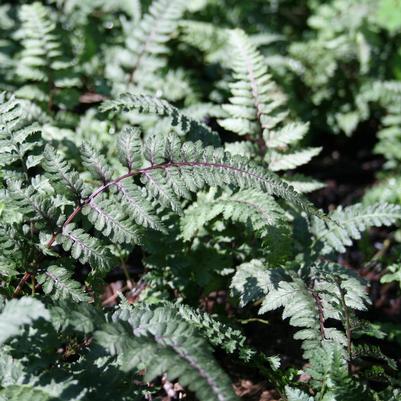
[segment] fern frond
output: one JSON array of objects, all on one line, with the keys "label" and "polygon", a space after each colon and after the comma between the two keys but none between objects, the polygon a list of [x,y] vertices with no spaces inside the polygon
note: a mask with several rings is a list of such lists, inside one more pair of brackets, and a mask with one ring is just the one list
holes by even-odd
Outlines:
[{"label": "fern frond", "polygon": [[315,221],[312,230],[316,238],[316,240],[324,244],[323,252],[328,253],[334,250],[340,252],[344,252],[347,246],[351,246],[352,240],[361,239],[361,233],[371,227],[389,226],[393,224],[401,218],[401,209],[398,205],[383,204],[380,203],[366,206],[359,204],[354,205],[344,208],[340,207],[330,214],[330,220],[326,224],[321,221]]},{"label": "fern frond", "polygon": [[368,390],[348,374],[347,360],[340,346],[333,344],[327,344],[314,351],[311,363],[311,367],[305,370],[311,377],[312,384],[320,390],[317,396],[323,399],[329,399],[353,401],[373,400]]},{"label": "fern frond", "polygon": [[[114,313],[114,323],[95,333],[96,341],[113,353],[121,354],[121,362],[124,370],[128,370],[139,365],[145,368],[145,380],[149,381],[165,372],[170,380],[178,379],[181,385],[189,387],[201,401],[228,401],[237,399],[234,393],[228,378],[212,358],[209,348],[202,338],[171,308],[162,307],[154,310],[144,309],[121,310]],[[134,337],[128,338],[126,329],[118,321],[126,321],[130,326]]]},{"label": "fern frond", "polygon": [[220,142],[218,134],[214,132],[206,125],[188,116],[165,100],[156,97],[140,94],[125,93],[120,95],[116,99],[105,101],[101,106],[101,111],[107,111],[111,110],[118,111],[127,111],[136,110],[143,114],[155,114],[161,117],[170,117],[172,126],[176,127],[192,141],[200,140],[206,144],[211,144],[215,145]]},{"label": "fern frond", "polygon": [[80,198],[83,188],[83,180],[80,178],[79,173],[72,169],[71,165],[66,161],[65,161],[61,155],[57,153],[55,149],[49,145],[46,145],[43,155],[43,160],[42,164],[45,171],[49,173],[56,182],[58,181],[68,188],[75,196],[78,200]]},{"label": "fern frond", "polygon": [[63,399],[58,397],[54,397],[50,392],[45,391],[45,389],[34,387],[30,385],[24,385],[11,385],[6,387],[0,391],[0,398],[9,401],[32,401],[30,400],[39,401],[50,401],[48,400],[57,401],[63,401]]},{"label": "fern frond", "polygon": [[7,167],[15,163],[19,163],[20,167],[24,172],[40,163],[41,156],[36,153],[41,144],[40,140],[36,137],[40,130],[36,124],[31,124],[26,122],[24,116],[24,112],[19,101],[12,97],[7,100],[5,94],[0,94],[0,166]]},{"label": "fern frond", "polygon": [[154,62],[162,55],[167,54],[169,50],[166,44],[170,39],[171,36],[177,28],[178,22],[182,15],[185,9],[185,4],[183,0],[165,1],[167,0],[159,0],[152,2],[148,13],[143,18],[137,30],[133,32],[131,37],[127,39],[127,46],[131,53],[135,57],[130,66],[131,70],[129,79],[132,83],[137,81],[141,73],[145,72],[149,73],[149,67],[152,71],[153,66],[159,64]]},{"label": "fern frond", "polygon": [[80,283],[72,279],[72,272],[63,267],[54,265],[48,267],[45,272],[37,276],[38,283],[40,283],[45,294],[52,294],[53,299],[66,299],[70,298],[76,302],[84,302],[90,300],[86,293],[82,289]]},{"label": "fern frond", "polygon": [[186,305],[182,304],[177,306],[179,315],[186,321],[198,329],[203,333],[211,344],[223,348],[226,352],[231,353],[237,351],[242,359],[249,361],[254,355],[256,351],[246,345],[246,337],[242,334],[240,330],[234,328],[218,320],[214,317],[207,313],[195,310]]},{"label": "fern frond", "polygon": [[82,164],[87,168],[94,174],[96,178],[100,179],[104,183],[109,182],[112,176],[112,172],[106,162],[104,156],[98,153],[93,146],[85,142],[81,146],[80,152],[82,159]]},{"label": "fern frond", "polygon": [[287,112],[282,110],[286,98],[271,79],[264,58],[250,38],[242,30],[235,30],[230,33],[230,45],[233,55],[232,67],[235,81],[229,85],[232,96],[229,100],[230,104],[222,105],[229,117],[217,120],[221,126],[242,136],[248,134],[258,146],[260,155],[269,163],[269,168],[274,171],[292,169],[309,162],[311,158],[320,153],[321,148],[312,148],[295,152],[289,152],[288,147],[295,144],[305,135],[308,126],[304,124],[287,122]]},{"label": "fern frond", "polygon": [[276,171],[291,170],[308,163],[310,160],[321,152],[322,148],[318,147],[313,148],[308,148],[304,149],[291,153],[286,153],[286,154],[275,152],[271,152],[268,158],[269,160],[269,167],[272,171]]},{"label": "fern frond", "polygon": [[148,227],[156,230],[163,231],[165,230],[158,216],[154,212],[152,203],[147,198],[145,192],[141,190],[142,189],[131,182],[127,181],[116,184],[118,191],[116,196],[120,198],[124,206],[127,207],[128,213],[139,226]]},{"label": "fern frond", "polygon": [[50,19],[48,14],[49,10],[44,6],[38,2],[31,5],[26,5],[20,9],[20,17],[22,24],[22,28],[18,35],[22,38],[24,49],[21,55],[21,60],[17,67],[17,74],[21,77],[28,80],[47,82],[48,77],[46,73],[46,69],[50,63],[60,56],[61,52],[54,33],[55,29],[55,25]]},{"label": "fern frond", "polygon": [[309,124],[299,123],[293,122],[288,124],[287,124],[279,129],[273,131],[265,138],[266,142],[266,146],[270,149],[283,148],[285,149],[288,145],[296,143],[301,140],[305,136],[309,129]]},{"label": "fern frond", "polygon": [[202,51],[205,55],[206,61],[210,63],[215,63],[217,62],[227,64],[227,59],[228,51],[227,47],[229,36],[229,30],[219,27],[209,22],[190,20],[181,20],[179,26],[181,31],[180,40]]},{"label": "fern frond", "polygon": [[285,177],[284,180],[298,192],[303,193],[307,193],[315,191],[321,189],[325,187],[325,184],[323,183],[308,177],[304,176],[300,174],[293,174],[293,175]]},{"label": "fern frond", "polygon": [[[230,33],[230,44],[233,51],[232,67],[235,73],[236,82],[229,85],[233,96],[230,100],[230,104],[222,106],[230,114],[230,118],[218,120],[221,126],[242,135],[249,134],[259,136],[263,136],[263,131],[274,128],[270,114],[283,104],[285,99],[279,94],[274,84],[270,79],[263,58],[256,48],[243,31],[235,30]],[[276,123],[281,122],[277,120]]]},{"label": "fern frond", "polygon": [[14,203],[23,214],[32,219],[32,221],[37,221],[40,225],[51,229],[55,224],[55,220],[57,216],[57,208],[51,197],[38,193],[35,189],[33,185],[31,185],[24,187],[23,181],[7,181],[7,195]]},{"label": "fern frond", "polygon": [[[21,22],[21,27],[16,35],[21,41],[23,49],[20,54],[16,70],[17,77],[27,84],[17,90],[17,96],[47,105],[49,110],[54,99],[55,89],[60,90],[69,89],[79,85],[79,81],[73,71],[73,64],[68,62],[64,61],[62,43],[56,31],[56,27],[51,15],[51,10],[37,1],[32,4],[26,4],[21,7],[19,15]],[[71,92],[67,101],[71,100]]]},{"label": "fern frond", "polygon": [[90,222],[94,225],[95,229],[102,233],[106,238],[110,238],[113,242],[122,243],[140,243],[140,238],[138,228],[133,225],[127,215],[117,203],[111,199],[109,199],[98,197],[96,200],[92,199],[88,204],[83,207],[82,213],[87,216]]},{"label": "fern frond", "polygon": [[12,300],[6,303],[0,314],[0,346],[10,338],[19,334],[20,330],[23,326],[32,324],[32,322],[41,318],[46,320],[50,320],[50,315],[43,303],[31,297],[24,297],[17,300]]},{"label": "fern frond", "polygon": [[[185,10],[185,1],[181,0],[156,0],[151,3],[148,13],[143,16],[139,24],[135,24],[127,27],[127,34],[124,49],[116,49],[111,55],[111,59],[106,72],[110,79],[118,83],[125,84],[125,89],[131,85],[139,86],[143,88],[153,88],[157,79],[157,74],[166,64],[165,58],[169,51],[167,44],[177,29],[179,21]],[[121,92],[121,85],[116,87]]]},{"label": "fern frond", "polygon": [[70,251],[73,258],[78,260],[82,263],[89,263],[93,268],[97,269],[101,272],[107,272],[111,267],[111,257],[108,251],[93,237],[92,237],[83,230],[75,227],[72,223],[63,227],[62,232],[57,236],[57,240],[62,246],[65,251]]},{"label": "fern frond", "polygon": [[209,222],[215,219],[217,216],[222,215],[224,219],[230,219],[235,222],[239,222],[250,226],[251,230],[259,235],[263,236],[267,234],[267,227],[278,225],[280,221],[284,218],[283,212],[274,200],[270,197],[261,192],[253,190],[243,190],[232,194],[228,192],[220,196],[216,196],[215,191],[211,191],[207,194],[198,194],[198,201],[185,210],[185,214],[181,220],[182,233],[185,240],[189,240],[202,228]]},{"label": "fern frond", "polygon": [[362,281],[346,269],[338,265],[327,263],[317,263],[311,268],[304,267],[302,274],[291,269],[269,269],[265,267],[263,262],[259,260],[253,260],[239,266],[233,278],[231,286],[234,294],[239,297],[241,306],[257,300],[261,301],[260,313],[264,313],[278,309],[283,307],[283,318],[289,318],[289,324],[301,329],[295,333],[294,338],[303,341],[302,346],[305,358],[311,358],[315,348],[327,343],[333,343],[345,346],[347,341],[343,333],[335,328],[325,326],[326,319],[333,319],[340,320],[346,326],[346,307],[349,311],[358,310],[365,310],[369,301]]},{"label": "fern frond", "polygon": [[117,144],[118,155],[121,163],[128,168],[128,171],[130,171],[134,168],[138,168],[142,165],[141,133],[139,129],[135,128],[130,128],[126,127],[119,136]]},{"label": "fern frond", "polygon": [[299,389],[293,388],[289,386],[286,386],[285,391],[286,397],[288,401],[314,401],[314,397],[310,396],[301,390]]}]

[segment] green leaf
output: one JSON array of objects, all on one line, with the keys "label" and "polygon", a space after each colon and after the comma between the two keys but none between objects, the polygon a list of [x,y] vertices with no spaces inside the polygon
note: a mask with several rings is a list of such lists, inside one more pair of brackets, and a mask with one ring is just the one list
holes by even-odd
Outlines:
[{"label": "green leaf", "polygon": [[6,303],[0,315],[0,345],[7,341],[10,338],[19,334],[21,329],[26,325],[30,325],[36,320],[42,318],[46,320],[50,320],[50,315],[43,303],[31,297],[24,297],[17,300],[14,299]]}]

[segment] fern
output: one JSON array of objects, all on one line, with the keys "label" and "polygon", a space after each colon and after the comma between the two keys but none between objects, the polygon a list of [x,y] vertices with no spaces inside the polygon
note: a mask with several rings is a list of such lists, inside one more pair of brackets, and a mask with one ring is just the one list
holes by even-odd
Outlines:
[{"label": "fern", "polygon": [[230,46],[234,55],[233,66],[235,82],[230,84],[231,94],[230,103],[222,106],[229,116],[224,119],[220,119],[219,123],[225,128],[242,136],[249,135],[258,146],[260,155],[269,164],[269,168],[274,171],[293,169],[310,161],[312,157],[320,153],[321,148],[312,148],[294,152],[289,151],[289,145],[295,143],[305,135],[307,126],[297,123],[284,123],[288,113],[282,110],[285,98],[273,81],[268,73],[266,65],[262,56],[254,45],[244,32],[237,30],[231,32]]},{"label": "fern", "polygon": [[[53,325],[41,327],[42,335],[50,337],[55,334],[66,338],[73,333],[85,332],[93,335],[96,346],[91,344],[88,348],[89,355],[93,354],[95,365],[101,361],[96,349],[102,349],[108,356],[109,362],[114,354],[124,352],[119,358],[114,360],[114,369],[122,371],[114,377],[120,385],[130,377],[128,371],[146,368],[145,382],[167,372],[170,379],[179,378],[181,383],[186,385],[195,392],[200,400],[232,400],[236,399],[228,378],[212,358],[209,348],[205,342],[173,309],[159,308],[155,310],[135,308],[125,308],[115,312],[112,317],[112,323],[99,311],[87,306],[75,307],[65,314],[66,319],[59,324],[58,319],[61,310],[70,304],[54,305],[49,312],[40,301],[27,298],[20,299],[8,302],[0,316],[3,328],[2,342],[9,340],[20,333],[19,328],[30,324],[40,318],[50,320]],[[88,382],[79,365],[68,368],[68,378],[64,382],[47,384],[45,379],[39,386],[29,382],[30,373],[29,369],[24,372],[29,381],[25,384],[13,383],[6,384],[3,377],[0,395],[9,399],[56,399],[64,399],[62,391],[68,389],[80,399],[85,393],[82,389],[82,385],[89,386],[89,396],[96,388],[96,384]],[[34,335],[25,332],[26,341],[34,341]],[[163,362],[155,364],[153,359],[161,357]],[[63,370],[56,366],[55,370],[62,374]],[[44,358],[54,357],[45,352]],[[44,376],[47,366],[42,366]],[[26,358],[31,358],[30,353]]]},{"label": "fern", "polygon": [[361,232],[370,227],[388,226],[395,223],[400,217],[400,209],[398,206],[386,204],[377,204],[369,206],[365,206],[357,204],[343,209],[341,207],[335,210],[330,216],[331,221],[327,222],[327,226],[322,225],[320,221],[316,221],[313,230],[317,241],[324,243],[324,247],[323,252],[327,253],[333,250],[340,252],[344,252],[346,246],[352,245],[352,240],[361,239]]},{"label": "fern", "polygon": [[[384,0],[283,1],[165,0],[111,2],[106,0],[7,2],[0,7],[0,87],[10,92],[0,95],[0,400],[86,400],[90,401],[194,398],[201,400],[234,400],[246,375],[282,400],[396,400],[399,396],[397,354],[386,354],[399,340],[398,325],[375,321],[372,316],[382,308],[383,297],[377,302],[376,293],[398,296],[398,233],[388,233],[400,217],[398,190],[400,102],[396,5]],[[324,156],[308,168],[304,166],[321,152],[321,147],[310,147],[330,131],[352,134],[364,120],[370,132],[378,135],[374,152],[387,159],[377,176],[379,184],[365,198],[364,203],[336,207],[328,190],[313,196],[320,206],[330,204],[328,217],[301,194],[323,188],[321,183],[301,173],[326,166],[338,138],[330,140]],[[390,234],[383,248],[364,266],[371,252],[369,236],[350,253],[340,254],[372,227],[381,227],[375,242]],[[382,292],[377,281],[368,293],[369,279],[378,280],[387,285]],[[235,388],[220,365],[234,373]],[[371,295],[375,302],[367,315]],[[281,312],[283,322],[277,323],[277,312]]]},{"label": "fern", "polygon": [[111,258],[109,252],[107,252],[99,241],[85,232],[84,230],[76,228],[73,224],[63,225],[62,232],[57,236],[57,240],[62,246],[65,251],[70,251],[73,258],[78,260],[82,263],[89,263],[93,268],[97,268],[104,272],[109,270],[111,266]]},{"label": "fern", "polygon": [[177,309],[181,317],[205,334],[208,340],[212,345],[222,347],[227,353],[232,353],[236,350],[240,355],[240,357],[246,360],[250,360],[255,354],[255,350],[250,347],[246,346],[246,337],[242,334],[240,330],[235,329],[211,316],[208,314],[200,311],[196,311],[185,305],[179,305]]},{"label": "fern", "polygon": [[79,81],[73,72],[71,63],[66,62],[62,57],[64,49],[62,49],[60,40],[57,36],[56,27],[52,20],[50,10],[40,3],[36,2],[30,5],[24,5],[20,10],[21,27],[16,35],[20,38],[23,49],[19,56],[19,60],[16,72],[17,76],[27,84],[17,91],[18,96],[33,100],[46,106],[50,112],[54,102],[58,102],[61,98],[57,95],[59,91],[69,91],[69,98],[73,97],[72,88],[79,86]]},{"label": "fern", "polygon": [[274,200],[260,192],[252,190],[244,190],[233,194],[228,193],[221,196],[216,196],[216,191],[211,191],[207,194],[202,194],[198,195],[198,202],[193,204],[186,209],[184,217],[181,221],[182,233],[185,240],[191,239],[209,222],[217,218],[221,215],[226,219],[230,219],[235,222],[240,222],[251,227],[252,231],[262,236],[269,235],[268,227],[277,226],[283,218],[283,212]]},{"label": "fern", "polygon": [[[1,150],[0,157],[0,164],[5,170],[9,166],[15,165],[13,163],[19,164],[19,169],[26,174],[26,171],[40,163],[41,158],[39,154],[35,154],[40,147],[40,143],[37,139],[37,134],[41,131],[37,125],[24,122],[22,118],[23,112],[19,102],[13,98],[7,100],[4,93],[0,97],[0,145]],[[6,177],[7,172],[3,172],[2,176]]]},{"label": "fern", "polygon": [[315,348],[321,346],[327,342],[333,342],[345,346],[350,339],[336,329],[324,327],[326,319],[338,319],[342,321],[348,333],[349,328],[348,315],[348,310],[365,310],[368,302],[363,286],[358,279],[345,269],[338,265],[318,263],[311,267],[305,266],[298,273],[288,269],[266,269],[261,261],[255,260],[239,266],[231,285],[234,293],[240,297],[241,305],[245,305],[253,301],[262,300],[259,313],[265,313],[276,309],[283,308],[283,318],[289,318],[289,325],[301,328],[293,338],[303,341],[304,356],[310,358],[313,354]]},{"label": "fern", "polygon": [[72,274],[70,271],[60,266],[51,266],[46,269],[46,271],[37,277],[38,283],[42,286],[44,293],[53,295],[54,299],[66,299],[71,298],[73,301],[78,302],[88,301],[89,297],[83,291],[80,283],[71,278]]},{"label": "fern", "polygon": [[155,87],[159,72],[166,65],[165,56],[169,53],[169,49],[166,44],[177,29],[179,20],[185,10],[185,3],[181,0],[168,1],[164,0],[159,0],[152,3],[147,14],[143,16],[139,24],[129,27],[130,31],[125,40],[125,44],[124,48],[116,49],[111,54],[113,61],[108,67],[106,71],[107,76],[117,83],[116,88],[116,92],[120,92],[130,86],[138,86],[144,89],[150,89]]},{"label": "fern", "polygon": [[102,111],[114,110],[117,111],[124,111],[137,110],[141,113],[148,113],[155,114],[162,117],[169,117],[173,126],[178,128],[180,133],[187,134],[188,139],[195,141],[200,140],[206,144],[219,144],[219,139],[218,134],[214,132],[206,125],[186,115],[170,104],[165,100],[145,95],[136,95],[129,93],[125,93],[114,99],[103,103],[101,107]]},{"label": "fern", "polygon": [[[97,340],[106,347],[112,345],[111,352],[123,353],[122,365],[124,369],[129,369],[139,363],[143,364],[146,370],[145,380],[148,381],[166,371],[170,380],[178,378],[183,385],[187,385],[201,400],[232,400],[236,398],[230,385],[223,373],[210,357],[209,351],[201,339],[196,337],[188,325],[179,321],[167,308],[159,308],[154,311],[146,310],[126,311],[116,312],[114,319],[128,322],[135,337],[128,340],[121,336],[121,331],[125,331],[122,326],[110,325],[95,334]],[[158,364],[153,358],[159,359],[159,355],[163,355],[163,364]],[[150,354],[154,357],[149,359]]]}]

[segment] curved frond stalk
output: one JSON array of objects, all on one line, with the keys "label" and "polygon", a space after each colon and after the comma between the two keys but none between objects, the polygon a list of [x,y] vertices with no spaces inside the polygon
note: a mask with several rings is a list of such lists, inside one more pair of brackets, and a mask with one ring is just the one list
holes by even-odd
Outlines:
[{"label": "curved frond stalk", "polygon": [[[181,143],[177,137],[171,136],[166,139],[160,138],[151,138],[149,142],[145,147],[145,156],[152,165],[132,171],[108,181],[98,188],[80,204],[66,220],[64,227],[72,221],[78,213],[84,209],[88,211],[93,224],[99,224],[100,230],[105,227],[107,234],[114,232],[114,241],[129,241],[129,233],[135,238],[135,231],[128,228],[120,217],[112,216],[106,210],[112,210],[114,202],[110,200],[105,200],[105,213],[101,213],[102,208],[94,207],[94,199],[110,188],[121,189],[121,182],[137,175],[141,176],[149,194],[163,206],[168,206],[177,212],[181,211],[178,199],[190,192],[197,191],[206,185],[222,187],[232,185],[242,189],[257,189],[262,192],[282,198],[311,214],[323,217],[323,214],[315,209],[312,204],[296,192],[287,184],[274,174],[269,172],[246,159],[238,156],[232,156],[221,149],[216,149],[212,147],[203,147],[200,141],[195,143],[189,142]],[[95,166],[94,171],[100,179],[103,174],[99,174],[99,171],[103,172],[107,167],[97,163],[98,158],[91,158],[91,165]],[[54,235],[47,245],[51,246],[55,239]],[[126,232],[121,239],[118,233]],[[124,229],[116,226],[124,224]]]}]

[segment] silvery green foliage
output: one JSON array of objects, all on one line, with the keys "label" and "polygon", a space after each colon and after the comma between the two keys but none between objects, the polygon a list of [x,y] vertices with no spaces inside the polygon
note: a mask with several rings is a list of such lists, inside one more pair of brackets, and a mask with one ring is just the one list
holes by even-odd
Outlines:
[{"label": "silvery green foliage", "polygon": [[[178,313],[174,308],[160,307],[155,309],[126,307],[115,312],[111,318],[95,307],[62,303],[45,306],[42,302],[31,297],[25,297],[5,303],[0,314],[1,338],[1,359],[9,364],[0,364],[0,398],[7,400],[60,400],[105,399],[112,390],[102,390],[102,386],[95,374],[88,377],[85,368],[92,368],[105,377],[114,376],[113,382],[118,386],[121,399],[138,399],[141,392],[141,386],[128,383],[136,376],[132,372],[141,369],[146,371],[145,381],[150,381],[167,371],[170,379],[177,378],[197,395],[199,400],[237,400],[228,378],[214,360],[208,345]],[[46,343],[36,343],[35,334],[38,330],[47,341],[62,347],[62,341],[70,336],[85,342],[91,335],[91,339],[85,346],[86,350],[77,364],[56,364],[53,368],[53,379],[49,381],[46,365],[56,360],[57,356],[46,348]],[[42,365],[35,367],[11,359],[11,355],[18,351],[18,342],[21,338],[34,349],[26,352],[26,360],[33,361],[41,353]],[[40,383],[34,383],[39,376],[43,377]],[[81,353],[79,346],[74,352]]]},{"label": "silvery green foliage", "polygon": [[303,266],[300,270],[278,268],[274,269],[266,267],[261,260],[253,260],[239,266],[232,282],[233,294],[239,296],[242,305],[261,300],[259,312],[261,314],[278,309],[283,307],[283,319],[289,319],[289,324],[299,329],[293,338],[302,340],[305,358],[313,357],[315,348],[327,343],[333,343],[346,347],[347,340],[343,332],[332,327],[325,327],[326,319],[336,319],[347,325],[344,307],[351,311],[366,310],[366,306],[369,302],[363,285],[359,279],[340,265],[328,263],[317,263],[311,266]]},{"label": "silvery green foliage", "polygon": [[328,253],[333,250],[340,252],[344,252],[346,246],[350,246],[353,240],[360,239],[362,233],[369,227],[389,226],[397,222],[401,217],[401,209],[398,205],[394,205],[383,203],[378,203],[365,206],[361,204],[357,204],[344,208],[339,207],[330,214],[330,219],[325,223],[316,220],[312,229],[316,237],[316,241],[324,244],[323,252]]},{"label": "silvery green foliage", "polygon": [[270,77],[262,56],[254,45],[244,32],[236,30],[230,33],[230,48],[235,53],[231,65],[234,72],[234,82],[230,84],[231,93],[230,104],[223,105],[223,109],[227,112],[227,118],[218,120],[223,127],[240,135],[250,135],[259,147],[261,154],[268,163],[271,170],[276,171],[292,169],[308,162],[311,158],[319,153],[321,149],[304,149],[294,153],[288,152],[288,147],[303,138],[307,130],[307,126],[297,123],[284,124],[288,113],[283,107],[286,98],[280,91]]},{"label": "silvery green foliage", "polygon": [[[393,370],[394,362],[375,348],[364,348],[353,342],[358,333],[358,313],[369,306],[365,283],[334,260],[371,227],[387,226],[399,220],[400,208],[386,204],[358,205],[335,209],[327,218],[301,194],[322,187],[318,182],[290,171],[310,161],[321,149],[302,146],[310,124],[299,122],[287,105],[287,97],[275,82],[281,68],[303,75],[317,103],[326,96],[327,84],[333,77],[331,68],[320,75],[301,62],[295,46],[290,44],[292,58],[272,53],[277,42],[287,47],[284,36],[264,31],[266,13],[274,15],[278,2],[260,2],[188,1],[119,2],[66,0],[0,8],[0,86],[28,99],[22,101],[4,93],[0,102],[0,265],[1,291],[9,301],[1,301],[0,400],[141,400],[149,390],[164,397],[159,378],[178,382],[202,400],[235,400],[231,382],[212,354],[212,346],[225,367],[242,363],[247,371],[257,370],[288,400],[396,399],[398,391],[390,386],[382,392],[368,390],[362,374],[349,374],[348,365],[373,358]],[[366,75],[373,57],[361,27],[373,18],[358,1],[336,0],[321,9],[318,2],[307,2],[317,16],[311,26],[325,37],[333,9],[341,12],[340,41],[336,42],[337,31],[316,45],[325,49],[324,56],[312,67],[339,66],[357,51],[362,74]],[[367,80],[354,99],[359,116],[353,115],[353,106],[336,107],[335,124],[349,130],[369,113],[371,102],[379,102],[388,112],[378,151],[385,154],[391,164],[398,160],[395,152],[399,89],[396,82]],[[302,348],[309,368],[299,358],[289,364],[312,378],[303,384],[280,362],[281,356],[265,354],[247,340],[248,324],[262,324],[274,310],[282,310],[284,323],[296,327],[295,339]],[[141,277],[136,287],[122,290],[134,307],[120,297],[122,306],[111,312],[100,308],[107,282],[122,269],[129,273],[134,264],[135,274],[127,284]],[[218,307],[229,312],[225,319],[198,309],[200,299],[207,307],[209,295],[228,288],[233,290]],[[249,35],[234,26],[243,21],[256,21]],[[373,374],[380,374],[387,385],[390,375],[374,365]],[[312,39],[306,55],[320,57]],[[350,37],[343,19],[357,22]],[[351,3],[364,13],[346,13]],[[9,20],[13,12],[20,17],[16,24]],[[256,15],[241,15],[249,9]],[[323,47],[330,41],[333,51]]]},{"label": "silvery green foliage", "polygon": [[[35,341],[29,336],[38,330],[51,341],[69,327],[89,337],[109,355],[109,359],[95,362],[89,357],[80,359],[79,372],[66,365],[67,377],[52,387],[32,385],[21,387],[19,381],[7,384],[2,391],[5,397],[11,398],[60,396],[62,389],[73,387],[76,399],[97,390],[94,384],[82,387],[80,374],[93,364],[117,371],[122,381],[136,369],[146,369],[145,380],[153,380],[166,373],[206,400],[235,399],[229,380],[211,356],[207,342],[253,364],[260,364],[260,355],[246,344],[241,333],[188,307],[148,309],[146,302],[138,308],[123,307],[111,321],[88,302],[96,302],[96,285],[117,263],[117,258],[142,245],[151,254],[143,260],[149,271],[143,278],[157,290],[168,281],[185,291],[180,283],[193,280],[168,266],[208,261],[200,266],[211,277],[225,277],[232,282],[233,296],[239,298],[244,309],[250,302],[261,302],[260,314],[283,307],[283,318],[298,329],[295,338],[301,340],[305,358],[313,360],[315,353],[330,344],[341,347],[344,362],[352,340],[349,335],[350,314],[365,309],[368,303],[364,285],[342,266],[317,260],[314,251],[320,247],[341,250],[359,236],[367,227],[392,224],[400,215],[396,206],[380,205],[367,208],[357,205],[335,211],[327,218],[306,199],[273,172],[244,156],[232,155],[220,146],[207,145],[213,132],[204,125],[163,101],[144,96],[124,95],[105,104],[104,109],[118,111],[132,108],[174,118],[172,124],[180,129],[181,134],[170,132],[142,137],[140,129],[125,126],[115,138],[115,164],[94,145],[83,143],[76,159],[70,160],[41,136],[40,129],[25,122],[19,101],[4,98],[1,105],[2,160],[6,179],[3,184],[1,199],[10,209],[0,215],[3,253],[1,260],[1,273],[9,280],[22,280],[16,294],[30,284],[32,291],[39,290],[51,300],[46,306],[33,297],[8,302],[3,310],[4,342],[19,334],[27,341]],[[292,233],[293,219],[313,219],[309,235],[312,262],[301,262],[297,240]],[[236,237],[242,225],[244,244],[232,255],[243,263],[234,262],[227,244]],[[87,265],[90,272],[85,284],[74,277],[74,267]],[[35,311],[13,313],[14,307],[23,307],[32,301]],[[259,244],[258,259],[252,260],[253,248],[245,244],[249,241]],[[185,140],[193,126],[203,140]],[[326,324],[328,319],[338,320],[345,329],[331,327]],[[206,279],[199,274],[194,285],[201,285]],[[24,266],[32,266],[32,271],[25,271]],[[49,359],[57,357],[48,350]],[[199,242],[212,233],[212,238]],[[23,330],[33,323],[32,330]],[[29,171],[36,168],[34,177]],[[66,315],[66,301],[70,309]]]},{"label": "silvery green foliage", "polygon": [[167,43],[176,32],[179,21],[185,10],[185,1],[181,0],[157,0],[152,3],[148,11],[139,22],[134,19],[125,25],[126,35],[124,46],[112,48],[109,55],[110,59],[106,69],[106,75],[114,84],[114,89],[115,93],[120,93],[124,90],[129,90],[140,87],[142,91],[147,90],[151,91],[158,90],[163,90],[163,83],[162,76],[159,74],[162,68],[166,66],[166,57],[170,51]]}]

